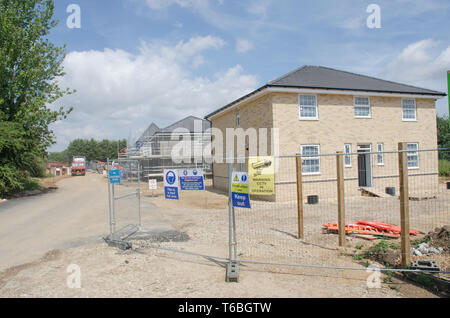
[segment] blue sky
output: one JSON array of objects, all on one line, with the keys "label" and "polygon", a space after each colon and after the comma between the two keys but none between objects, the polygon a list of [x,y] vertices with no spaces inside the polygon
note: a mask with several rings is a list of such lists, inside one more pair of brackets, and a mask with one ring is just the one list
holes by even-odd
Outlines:
[{"label": "blue sky", "polygon": [[[72,139],[79,138],[136,138],[152,121],[162,127],[191,114],[202,117],[211,111],[304,64],[327,66],[446,92],[446,70],[450,70],[450,0],[410,0],[368,1],[346,0],[337,1],[251,0],[247,1],[219,0],[57,0],[55,13],[60,22],[50,39],[59,44],[66,44],[68,54],[64,63],[67,76],[61,80],[61,85],[76,89],[77,93],[61,100],[58,105],[74,106],[75,110],[67,120],[53,124],[58,140],[50,151],[62,151]],[[367,7],[374,2],[381,7],[381,29],[367,28]],[[81,10],[81,29],[69,29],[65,23],[70,14],[65,11],[69,4],[78,4]],[[437,102],[438,114],[448,115],[447,98]]]}]

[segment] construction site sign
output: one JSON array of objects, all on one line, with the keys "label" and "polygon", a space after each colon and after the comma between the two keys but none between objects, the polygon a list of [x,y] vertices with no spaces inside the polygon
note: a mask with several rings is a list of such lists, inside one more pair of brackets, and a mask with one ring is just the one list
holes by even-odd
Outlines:
[{"label": "construction site sign", "polygon": [[250,203],[249,192],[249,178],[247,173],[243,172],[233,172],[232,175],[231,191],[232,193],[232,203],[233,207],[246,208],[251,209]]},{"label": "construction site sign", "polygon": [[165,169],[164,172],[164,185],[165,199],[174,200],[179,200],[179,190],[178,192],[179,185],[178,174],[177,170],[169,170]]},{"label": "construction site sign", "polygon": [[155,179],[149,179],[149,190],[157,190],[157,180]]},{"label": "construction site sign", "polygon": [[204,181],[204,177],[203,170],[201,169],[185,169],[179,171],[180,175],[180,187],[182,191],[201,191],[205,190]]},{"label": "construction site sign", "polygon": [[109,173],[109,182],[112,184],[120,183],[121,181],[120,170],[116,169],[117,170],[110,170]]},{"label": "construction site sign", "polygon": [[248,167],[250,182],[250,194],[257,195],[273,195],[275,192],[274,161],[274,157],[268,156],[262,157],[250,157],[248,163]]}]

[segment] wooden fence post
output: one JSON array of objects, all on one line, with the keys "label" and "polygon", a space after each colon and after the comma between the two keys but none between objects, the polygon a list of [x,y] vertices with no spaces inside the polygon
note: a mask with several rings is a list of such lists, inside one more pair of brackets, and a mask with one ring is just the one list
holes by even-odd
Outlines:
[{"label": "wooden fence post", "polygon": [[338,228],[339,246],[343,247],[346,241],[345,234],[346,236],[345,229],[345,211],[344,188],[344,180],[343,157],[343,152],[337,152],[336,160],[337,166],[337,184],[338,206]]},{"label": "wooden fence post", "polygon": [[401,264],[403,268],[409,267],[410,263],[410,237],[409,214],[409,200],[408,177],[408,173],[407,152],[405,152],[407,149],[407,143],[398,143],[399,174],[400,196],[400,212],[401,234]]},{"label": "wooden fence post", "polygon": [[301,155],[297,153],[296,160],[296,165],[297,187],[297,199],[298,221],[298,238],[300,239],[304,239],[304,229],[303,208],[303,197],[302,176],[302,168]]}]

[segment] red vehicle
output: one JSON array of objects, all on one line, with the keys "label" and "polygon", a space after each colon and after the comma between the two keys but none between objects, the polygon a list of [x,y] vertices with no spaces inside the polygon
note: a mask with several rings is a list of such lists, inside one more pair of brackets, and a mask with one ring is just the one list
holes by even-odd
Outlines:
[{"label": "red vehicle", "polygon": [[72,166],[71,170],[72,176],[85,176],[86,174],[86,158],[84,157],[73,157]]}]

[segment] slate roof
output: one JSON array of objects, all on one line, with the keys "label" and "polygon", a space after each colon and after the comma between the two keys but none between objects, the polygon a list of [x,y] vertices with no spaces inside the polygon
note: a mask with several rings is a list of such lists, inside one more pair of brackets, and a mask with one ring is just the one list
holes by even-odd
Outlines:
[{"label": "slate roof", "polygon": [[211,128],[211,124],[209,121],[193,116],[189,116],[165,128],[159,128],[156,124],[152,123],[146,130],[138,140],[139,141],[145,141],[150,137],[156,134],[165,133],[169,133],[173,132],[176,128],[183,128],[188,129],[190,133],[194,132],[194,125],[195,121],[202,121],[202,132],[206,131],[207,129]]},{"label": "slate roof", "polygon": [[144,132],[138,140],[139,141],[144,141],[149,137],[153,136],[160,128],[154,123],[152,123]]},{"label": "slate roof", "polygon": [[305,65],[275,80],[268,83],[269,86],[293,87],[329,89],[348,90],[355,90],[381,92],[394,93],[406,93],[430,95],[445,95],[445,93],[389,81],[367,76],[320,66],[313,66]]},{"label": "slate roof", "polygon": [[206,116],[205,118],[209,118],[214,115],[242,100],[267,88],[295,88],[318,89],[341,90],[387,93],[404,94],[413,94],[439,96],[446,96],[446,94],[441,92],[399,83],[349,72],[343,71],[321,66],[315,66],[305,65],[270,82],[247,95],[225,106]]},{"label": "slate roof", "polygon": [[191,132],[194,132],[194,125],[195,121],[202,121],[202,131],[204,131],[209,128],[211,127],[211,123],[209,121],[193,116],[189,116],[165,128],[159,130],[158,133],[170,133],[176,129],[179,128],[183,128],[187,129]]}]

